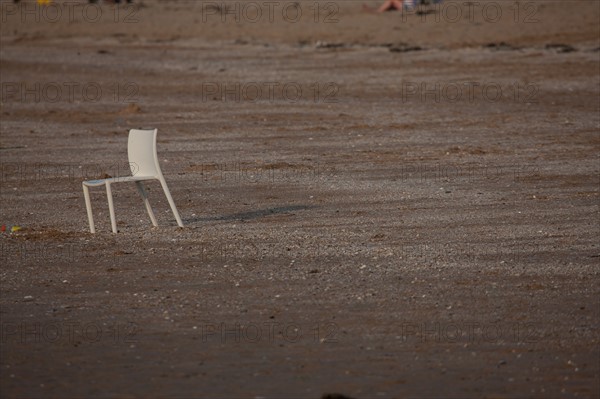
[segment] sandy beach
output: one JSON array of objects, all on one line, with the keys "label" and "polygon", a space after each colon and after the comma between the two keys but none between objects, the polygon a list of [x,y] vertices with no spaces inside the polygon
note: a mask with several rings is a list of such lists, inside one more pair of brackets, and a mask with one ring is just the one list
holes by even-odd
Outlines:
[{"label": "sandy beach", "polygon": [[[370,13],[381,1],[222,2],[151,0],[120,4],[55,1],[48,6],[1,0],[0,57],[1,270],[0,275],[0,397],[9,398],[592,398],[600,397],[599,204],[600,180],[600,4],[596,1],[447,1],[400,12]],[[104,188],[91,189],[97,234],[90,234],[81,181],[128,174],[127,131],[138,128],[158,128],[158,157],[185,228],[178,228],[158,181],[146,183],[159,227],[153,228],[133,183],[112,185],[119,233],[112,234]]]}]

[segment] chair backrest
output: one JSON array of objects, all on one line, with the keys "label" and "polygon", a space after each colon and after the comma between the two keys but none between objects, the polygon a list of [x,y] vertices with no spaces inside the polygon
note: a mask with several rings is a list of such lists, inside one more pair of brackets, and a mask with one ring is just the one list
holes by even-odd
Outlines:
[{"label": "chair backrest", "polygon": [[150,130],[132,129],[129,131],[128,144],[128,156],[131,172],[133,176],[142,176],[163,177],[158,160],[156,143],[157,129]]}]

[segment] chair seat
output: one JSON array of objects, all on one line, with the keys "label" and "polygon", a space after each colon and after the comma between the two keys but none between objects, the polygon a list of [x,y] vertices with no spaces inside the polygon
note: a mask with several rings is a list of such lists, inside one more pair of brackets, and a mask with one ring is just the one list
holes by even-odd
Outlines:
[{"label": "chair seat", "polygon": [[124,177],[117,177],[104,179],[84,181],[83,184],[89,187],[95,187],[104,185],[108,183],[110,184],[114,183],[127,182],[131,182],[149,180],[158,179],[154,176],[126,176]]}]

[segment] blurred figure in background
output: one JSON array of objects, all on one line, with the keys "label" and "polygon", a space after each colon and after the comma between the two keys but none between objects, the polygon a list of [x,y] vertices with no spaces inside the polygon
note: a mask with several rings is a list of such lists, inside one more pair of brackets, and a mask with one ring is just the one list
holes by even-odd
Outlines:
[{"label": "blurred figure in background", "polygon": [[374,9],[367,6],[368,5],[363,5],[363,10],[367,12],[376,12],[380,13],[388,11],[392,11],[396,10],[400,11],[404,8],[407,9],[411,9],[415,7],[415,2],[418,0],[386,0],[378,9]]},{"label": "blurred figure in background", "polygon": [[376,12],[383,12],[397,10],[402,10],[403,8],[403,2],[407,0],[386,0],[379,8]]}]

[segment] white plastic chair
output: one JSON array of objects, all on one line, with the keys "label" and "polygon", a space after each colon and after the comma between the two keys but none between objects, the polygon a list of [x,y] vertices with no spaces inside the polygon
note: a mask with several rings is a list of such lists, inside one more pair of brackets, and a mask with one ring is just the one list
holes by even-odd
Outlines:
[{"label": "white plastic chair", "polygon": [[158,159],[156,142],[157,134],[157,129],[151,130],[143,130],[133,129],[129,131],[128,144],[128,157],[132,176],[108,178],[109,179],[83,181],[83,189],[91,233],[95,233],[95,229],[89,192],[89,187],[96,187],[105,185],[107,194],[111,224],[113,233],[117,233],[117,229],[112,195],[111,184],[123,182],[135,182],[139,192],[142,197],[153,226],[158,226],[157,222],[151,207],[145,190],[142,181],[147,180],[159,180],[172,210],[179,227],[184,227],[161,170]]}]

